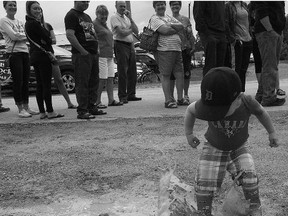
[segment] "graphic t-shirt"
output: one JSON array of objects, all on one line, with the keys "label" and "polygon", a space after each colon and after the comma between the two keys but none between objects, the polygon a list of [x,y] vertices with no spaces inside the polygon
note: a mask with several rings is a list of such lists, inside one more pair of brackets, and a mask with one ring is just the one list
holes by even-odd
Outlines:
[{"label": "graphic t-shirt", "polygon": [[235,111],[232,115],[226,117],[222,120],[218,121],[209,121],[208,124],[209,126],[207,132],[205,133],[205,137],[211,145],[221,150],[226,151],[235,150],[242,146],[247,140],[249,136],[248,131],[248,124],[251,114],[260,115],[262,112],[260,108],[260,104],[255,101],[249,94],[249,96],[242,94],[241,99],[242,103]]},{"label": "graphic t-shirt", "polygon": [[[89,15],[85,14],[84,12],[78,11],[74,9],[71,9],[66,15],[64,19],[65,23],[65,29],[71,29],[75,31],[75,35],[80,44],[82,45],[85,50],[92,54],[97,54],[98,45],[98,41],[96,33],[94,27],[93,23]],[[72,46],[72,53],[76,54],[80,52],[77,49]]]}]

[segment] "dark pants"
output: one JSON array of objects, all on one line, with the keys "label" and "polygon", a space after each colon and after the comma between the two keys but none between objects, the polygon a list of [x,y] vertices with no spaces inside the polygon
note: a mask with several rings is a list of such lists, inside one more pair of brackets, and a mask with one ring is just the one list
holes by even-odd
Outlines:
[{"label": "dark pants", "polygon": [[136,93],[137,72],[136,67],[136,60],[134,47],[133,43],[129,45],[124,43],[115,41],[114,50],[115,55],[117,60],[117,68],[119,77],[118,80],[118,94],[119,100],[127,99],[127,97],[134,97]]},{"label": "dark pants", "polygon": [[235,53],[235,70],[239,76],[241,81],[242,87],[242,92],[245,92],[246,77],[246,73],[249,65],[250,55],[252,51],[252,45],[253,47],[252,40],[248,42],[242,42],[242,45],[241,42],[237,40],[234,47]]},{"label": "dark pants", "polygon": [[77,110],[78,114],[88,113],[87,112],[94,107],[97,100],[97,91],[99,84],[99,56],[95,54],[89,54],[84,56],[80,54],[72,54],[72,59],[74,67],[75,77],[75,90],[78,106]]},{"label": "dark pants", "polygon": [[257,37],[253,37],[253,55],[255,67],[255,73],[261,73],[262,69],[262,64],[261,55],[259,50],[258,45],[256,38]]},{"label": "dark pants", "polygon": [[203,77],[211,68],[224,66],[226,54],[227,46],[227,42],[225,34],[209,34],[208,36],[203,34],[200,34],[200,38],[204,47],[205,59],[205,64],[203,70]]},{"label": "dark pants", "polygon": [[51,86],[52,70],[52,66],[50,60],[46,54],[45,53],[41,53],[39,52],[38,56],[34,63],[33,64],[35,72],[37,84],[36,87],[36,98],[38,106],[40,113],[45,113],[44,102],[45,102],[47,112],[53,112],[52,101]]},{"label": "dark pants", "polygon": [[28,53],[20,52],[15,52],[17,53],[13,53],[11,58],[10,59],[10,67],[13,80],[13,95],[16,105],[28,104],[29,100],[29,87],[30,67],[30,62],[29,55]]}]

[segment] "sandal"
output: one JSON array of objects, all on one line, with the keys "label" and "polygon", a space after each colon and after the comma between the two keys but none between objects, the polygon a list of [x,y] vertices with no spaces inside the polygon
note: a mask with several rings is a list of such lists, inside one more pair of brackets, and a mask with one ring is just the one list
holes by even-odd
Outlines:
[{"label": "sandal", "polygon": [[95,106],[99,109],[106,109],[107,107],[107,106],[101,103],[99,103],[99,104]]},{"label": "sandal", "polygon": [[110,106],[122,106],[123,104],[123,102],[119,102],[115,100],[113,100],[113,102],[107,105]]},{"label": "sandal", "polygon": [[187,106],[191,103],[189,101],[183,98],[179,100],[177,100],[177,104],[181,106]]},{"label": "sandal", "polygon": [[165,102],[165,108],[177,108],[177,104],[175,102],[169,101],[170,102]]}]

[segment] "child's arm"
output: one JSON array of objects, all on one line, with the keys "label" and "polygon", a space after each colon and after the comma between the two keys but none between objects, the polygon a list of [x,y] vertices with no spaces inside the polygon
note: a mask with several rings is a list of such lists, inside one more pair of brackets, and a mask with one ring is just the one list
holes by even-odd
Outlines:
[{"label": "child's arm", "polygon": [[277,147],[279,146],[278,139],[276,132],[270,117],[266,110],[254,99],[250,96],[244,98],[244,101],[247,106],[248,104],[248,106],[251,111],[257,118],[260,122],[265,128],[269,135],[270,147]]},{"label": "child's arm", "polygon": [[185,115],[184,126],[185,124],[185,133],[188,143],[192,148],[196,148],[200,143],[199,139],[195,136],[193,135],[193,131],[195,120],[196,120],[195,115],[195,102],[191,104],[190,104],[187,109]]},{"label": "child's arm", "polygon": [[259,109],[262,109],[262,114],[260,114],[256,115],[256,116],[261,123],[265,128],[269,135],[270,147],[278,147],[279,145],[277,135],[275,131],[275,129],[273,125],[270,117],[266,110],[260,105],[261,108]]}]

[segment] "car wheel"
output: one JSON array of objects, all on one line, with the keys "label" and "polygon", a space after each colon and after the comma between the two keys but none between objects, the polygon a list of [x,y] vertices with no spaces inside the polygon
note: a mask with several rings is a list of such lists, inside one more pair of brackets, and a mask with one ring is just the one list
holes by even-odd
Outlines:
[{"label": "car wheel", "polygon": [[63,71],[62,74],[62,79],[65,87],[68,93],[76,91],[75,90],[75,82],[74,73],[70,71]]}]

